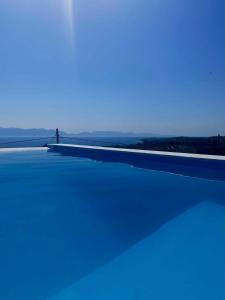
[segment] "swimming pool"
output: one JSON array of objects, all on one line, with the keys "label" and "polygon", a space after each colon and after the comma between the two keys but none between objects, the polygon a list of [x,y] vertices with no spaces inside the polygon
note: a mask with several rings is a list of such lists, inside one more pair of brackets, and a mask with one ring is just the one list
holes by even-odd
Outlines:
[{"label": "swimming pool", "polygon": [[141,169],[118,163],[105,163],[83,158],[69,157],[44,150],[5,152],[0,155],[0,299],[9,300],[55,300],[152,299],[224,299],[224,288],[225,214],[224,206],[225,194],[225,182],[181,176],[164,172]]}]

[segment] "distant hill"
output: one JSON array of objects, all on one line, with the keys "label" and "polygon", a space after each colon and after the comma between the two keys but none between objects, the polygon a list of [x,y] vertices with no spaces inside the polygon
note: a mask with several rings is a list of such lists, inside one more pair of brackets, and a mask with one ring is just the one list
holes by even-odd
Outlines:
[{"label": "distant hill", "polygon": [[0,127],[0,137],[50,137],[55,135],[55,130],[49,129],[41,129],[43,128],[37,129],[30,129],[12,128],[4,128]]},{"label": "distant hill", "polygon": [[184,137],[162,138],[150,139],[146,138],[142,139],[142,141],[132,145],[128,145],[127,148],[136,149],[146,150],[163,151],[175,152],[190,153],[202,154],[221,155],[225,155],[225,136],[214,136],[212,137]]},{"label": "distant hill", "polygon": [[[130,132],[108,131],[103,131],[83,132],[75,134],[69,133],[68,133],[61,131],[60,130],[60,134],[65,136],[78,137],[112,137],[110,138],[117,137],[149,137],[166,137],[166,136],[149,133],[136,133]],[[0,127],[0,137],[48,137],[55,136],[55,130],[53,129],[47,129],[41,128],[37,129],[33,129],[11,128],[4,128]]]},{"label": "distant hill", "polygon": [[75,136],[93,137],[118,137],[144,137],[166,137],[166,135],[162,135],[150,133],[140,133],[128,132],[110,131],[94,131],[92,132],[82,132],[78,134],[74,135]]}]

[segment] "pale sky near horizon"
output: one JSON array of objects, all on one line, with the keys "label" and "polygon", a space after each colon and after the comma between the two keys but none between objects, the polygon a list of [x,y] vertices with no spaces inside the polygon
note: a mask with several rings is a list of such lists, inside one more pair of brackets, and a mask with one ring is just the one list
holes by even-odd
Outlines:
[{"label": "pale sky near horizon", "polygon": [[225,134],[225,0],[0,0],[0,127],[47,128],[58,128],[72,132],[103,130],[130,131],[180,135],[214,135],[218,133]]}]

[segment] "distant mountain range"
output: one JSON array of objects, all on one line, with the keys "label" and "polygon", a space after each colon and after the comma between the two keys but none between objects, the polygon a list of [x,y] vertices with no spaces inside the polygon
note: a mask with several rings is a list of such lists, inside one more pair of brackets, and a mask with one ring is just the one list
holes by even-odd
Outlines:
[{"label": "distant mountain range", "polygon": [[110,131],[95,131],[91,132],[82,132],[78,134],[75,135],[77,136],[94,137],[130,137],[162,137],[162,135],[155,134],[151,133],[140,133],[128,132]]},{"label": "distant mountain range", "polygon": [[43,128],[37,129],[31,129],[13,128],[4,128],[0,127],[0,137],[48,137],[55,136],[55,130],[49,129],[41,129]]},{"label": "distant mountain range", "polygon": [[[166,137],[166,135],[161,135],[150,133],[138,133],[130,132],[108,131],[100,131],[86,132],[82,132],[75,134],[68,133],[61,131],[60,130],[60,134],[64,136],[73,137],[112,137],[110,138],[117,137]],[[6,128],[0,127],[0,137],[48,137],[55,136],[55,130],[51,129],[46,129],[42,128],[38,129],[33,129],[11,128]]]}]

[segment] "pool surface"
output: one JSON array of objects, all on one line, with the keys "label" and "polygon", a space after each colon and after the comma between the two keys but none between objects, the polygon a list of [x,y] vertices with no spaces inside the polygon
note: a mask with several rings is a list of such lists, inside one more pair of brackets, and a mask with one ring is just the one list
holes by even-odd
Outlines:
[{"label": "pool surface", "polygon": [[35,150],[36,151],[6,151],[0,154],[0,300],[90,300],[151,299],[156,300],[173,299],[177,300],[224,299],[225,265],[225,182],[188,177],[157,171],[141,169],[118,163],[105,163],[87,159],[65,156],[51,152]]}]

